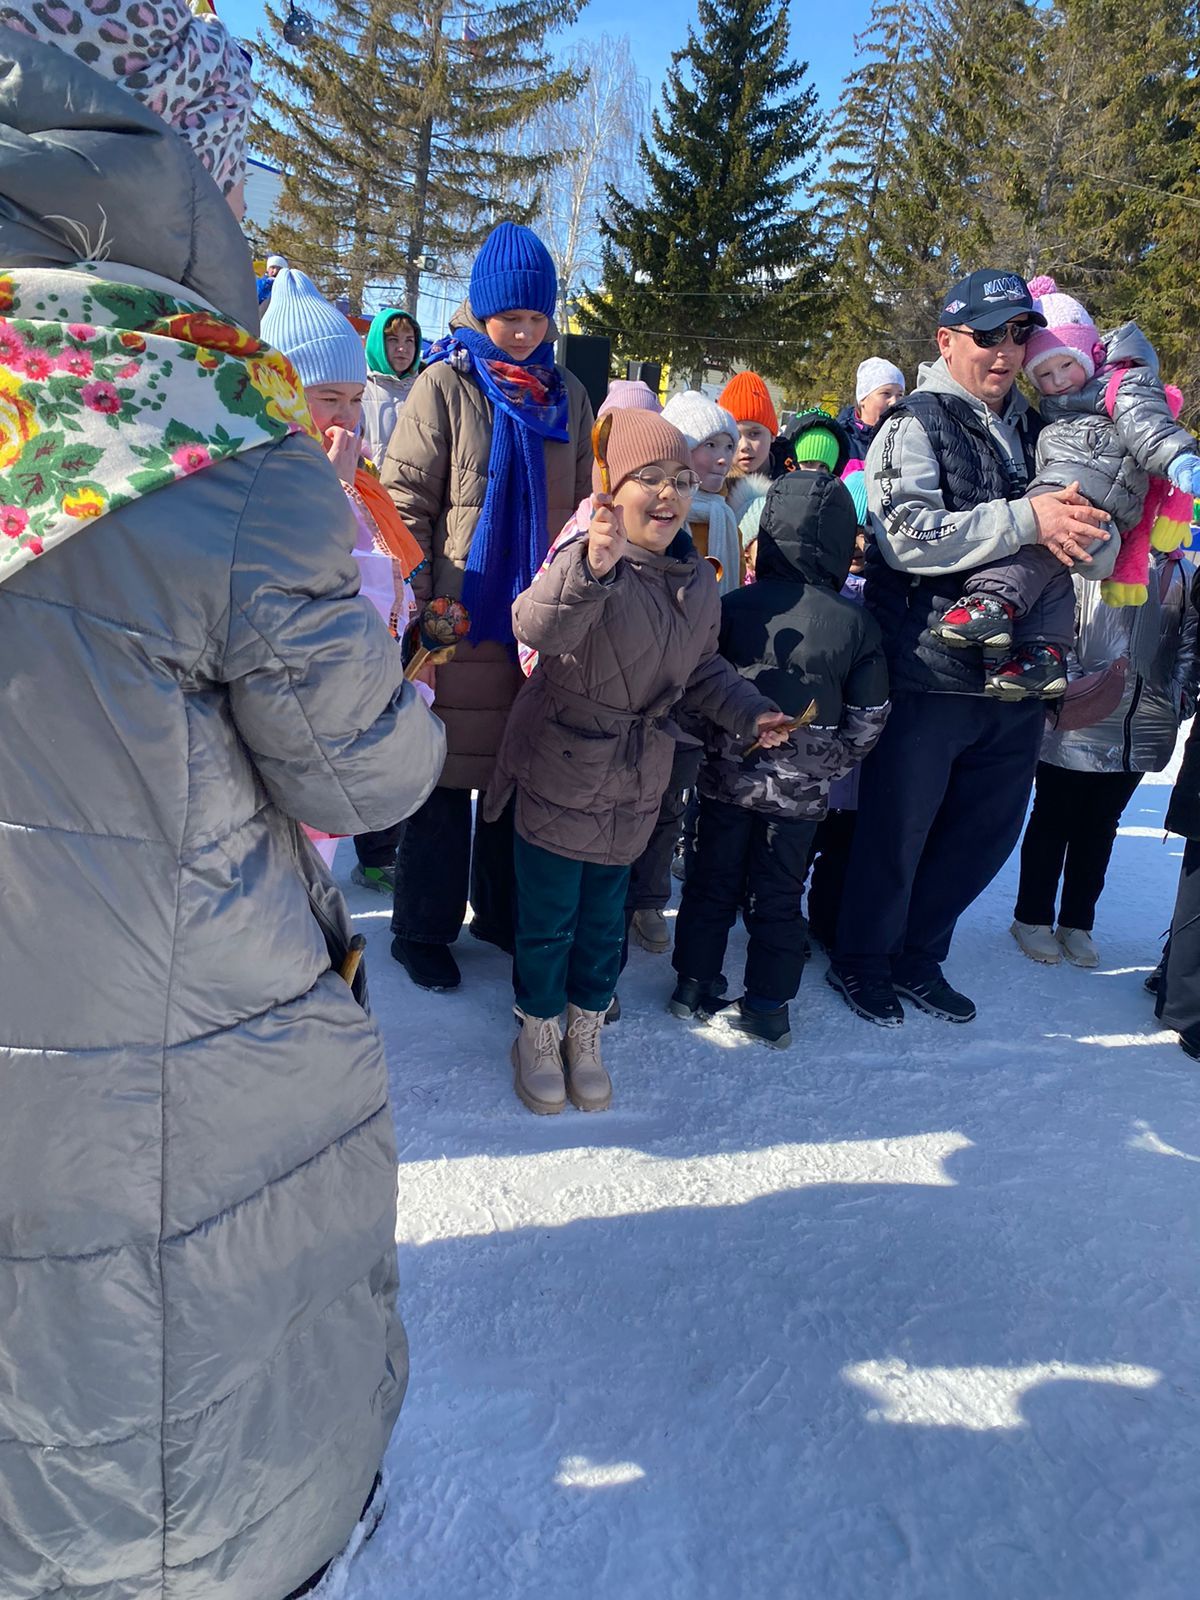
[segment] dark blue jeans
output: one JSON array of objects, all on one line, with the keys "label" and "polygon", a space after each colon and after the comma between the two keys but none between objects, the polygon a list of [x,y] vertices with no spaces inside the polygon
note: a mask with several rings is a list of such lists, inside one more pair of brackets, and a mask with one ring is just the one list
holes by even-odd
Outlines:
[{"label": "dark blue jeans", "polygon": [[1011,705],[981,696],[927,693],[898,695],[880,742],[863,764],[858,814],[839,916],[835,962],[841,970],[913,980],[931,974],[947,956],[957,920],[996,876],[1020,837],[1042,737],[1045,710],[1040,703]]}]

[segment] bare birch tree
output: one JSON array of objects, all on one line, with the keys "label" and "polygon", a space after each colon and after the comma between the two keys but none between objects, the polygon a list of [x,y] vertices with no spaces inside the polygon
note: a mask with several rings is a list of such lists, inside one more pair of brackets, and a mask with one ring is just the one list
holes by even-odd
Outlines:
[{"label": "bare birch tree", "polygon": [[649,114],[650,85],[637,71],[627,36],[601,35],[573,46],[561,63],[581,80],[579,92],[569,103],[547,106],[520,128],[516,142],[522,154],[556,156],[555,165],[536,180],[541,199],[532,223],[553,257],[558,273],[563,329],[567,324],[569,300],[585,278],[598,279],[601,256],[598,220],[609,184],[637,200],[643,181],[636,157]]}]

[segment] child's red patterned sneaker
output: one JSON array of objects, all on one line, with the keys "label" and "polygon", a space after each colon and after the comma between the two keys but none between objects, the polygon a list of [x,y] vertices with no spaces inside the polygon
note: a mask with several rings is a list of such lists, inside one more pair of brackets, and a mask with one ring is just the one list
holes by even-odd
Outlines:
[{"label": "child's red patterned sneaker", "polygon": [[953,647],[983,646],[992,649],[1008,648],[1012,642],[1013,606],[989,596],[970,595],[961,597],[930,629],[934,635]]},{"label": "child's red patterned sneaker", "polygon": [[1020,648],[1013,657],[987,678],[984,691],[989,696],[1012,701],[1032,699],[1049,700],[1060,698],[1067,689],[1067,675],[1064,653],[1059,647],[1038,642]]}]

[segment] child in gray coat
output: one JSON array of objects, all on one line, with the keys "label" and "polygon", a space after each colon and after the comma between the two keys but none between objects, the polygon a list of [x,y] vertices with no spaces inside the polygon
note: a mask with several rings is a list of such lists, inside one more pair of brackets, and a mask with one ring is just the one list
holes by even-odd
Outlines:
[{"label": "child in gray coat", "polygon": [[[1058,292],[1054,279],[1043,277],[1029,284],[1048,326],[1037,330],[1026,343],[1024,369],[1042,396],[1040,410],[1046,423],[1037,442],[1037,474],[1028,491],[1030,497],[1078,484],[1081,495],[1110,516],[1123,545],[1111,578],[1103,583],[1103,598],[1114,606],[1144,603],[1150,542],[1166,549],[1164,528],[1154,520],[1162,510],[1177,545],[1189,518],[1168,502],[1172,486],[1180,503],[1200,487],[1200,460],[1193,437],[1176,422],[1182,396],[1162,385],[1156,354],[1135,323],[1127,323],[1103,339],[1080,302]],[[1065,655],[1073,637],[1075,606],[1070,573],[1048,549],[1030,544],[1010,558],[981,567],[968,580],[962,597],[931,630],[952,647],[980,646],[1008,657],[988,677],[986,693],[1005,699],[1056,698],[1066,690]],[[1020,624],[1039,599],[1041,623],[1036,637],[1023,637]]]}]

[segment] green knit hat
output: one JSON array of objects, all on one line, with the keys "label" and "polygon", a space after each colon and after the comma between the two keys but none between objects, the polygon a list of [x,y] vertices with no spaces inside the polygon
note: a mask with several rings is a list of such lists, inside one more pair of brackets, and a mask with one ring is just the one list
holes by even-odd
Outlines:
[{"label": "green knit hat", "polygon": [[840,453],[840,444],[833,431],[818,424],[806,427],[797,436],[794,446],[794,458],[797,463],[820,463],[832,472],[836,469]]}]

